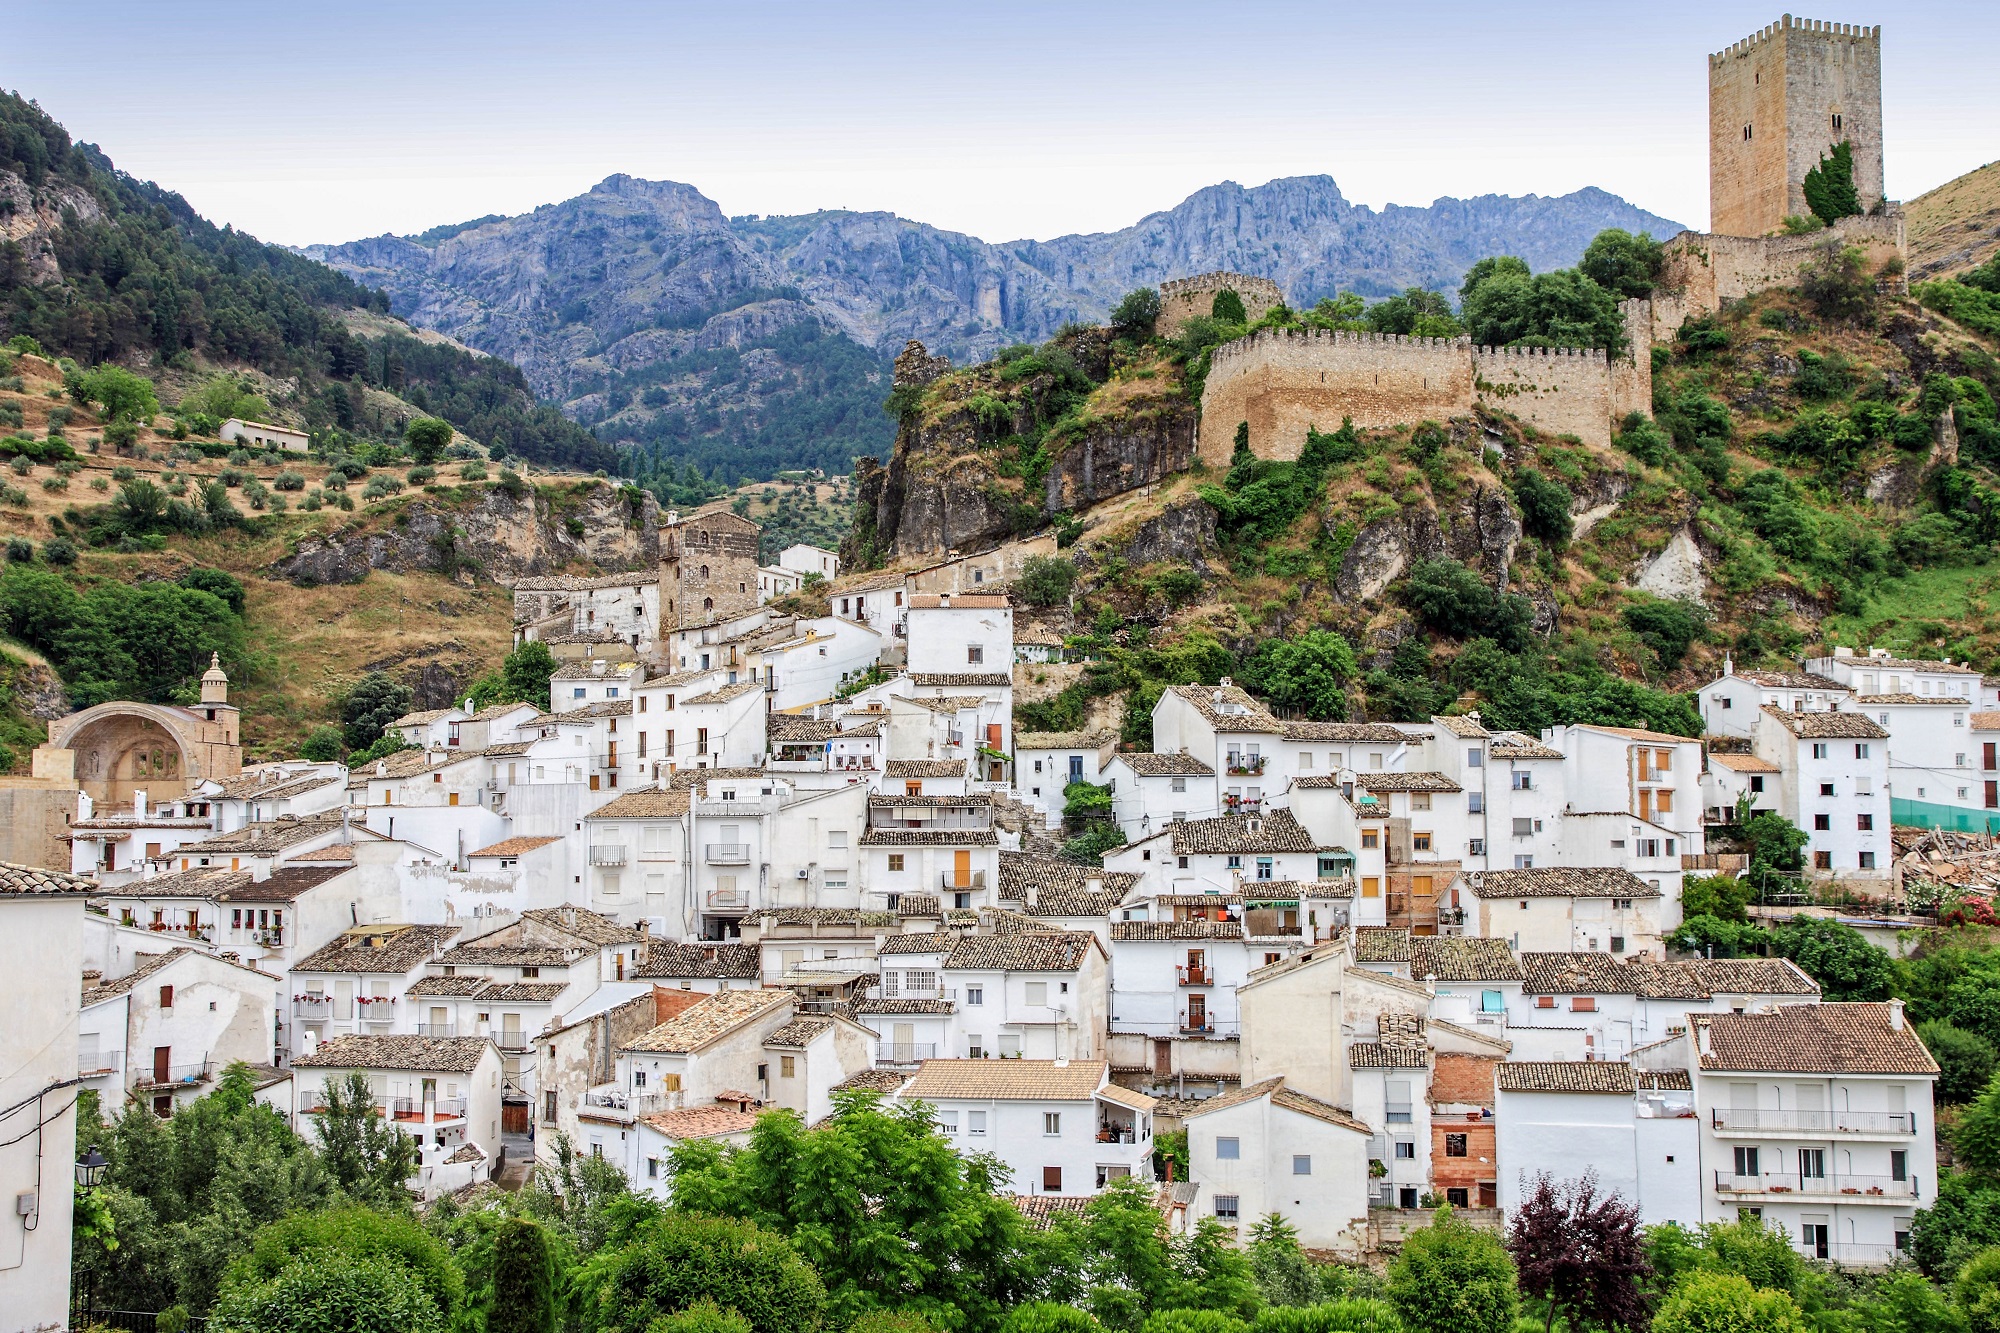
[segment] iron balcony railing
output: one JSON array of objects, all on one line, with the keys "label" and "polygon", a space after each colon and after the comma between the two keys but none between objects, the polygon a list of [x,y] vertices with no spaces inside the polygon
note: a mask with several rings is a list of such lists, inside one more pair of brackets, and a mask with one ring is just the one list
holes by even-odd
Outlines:
[{"label": "iron balcony railing", "polygon": [[614,845],[595,845],[590,848],[589,859],[591,865],[602,867],[616,867],[625,865],[627,858],[627,848],[621,844]]},{"label": "iron balcony railing", "polygon": [[936,1043],[884,1043],[878,1049],[878,1064],[912,1064],[938,1057],[938,1047]]},{"label": "iron balcony railing", "polygon": [[452,1038],[457,1036],[457,1024],[448,1023],[418,1023],[417,1028],[417,1036],[433,1038]]},{"label": "iron balcony railing", "polygon": [[1906,1200],[1919,1197],[1918,1183],[1913,1175],[1898,1180],[1892,1176],[1868,1175],[1846,1175],[1802,1176],[1796,1173],[1763,1173],[1755,1175],[1738,1175],[1731,1171],[1717,1170],[1714,1174],[1716,1191],[1724,1193],[1803,1194],[1819,1197],[1832,1196],[1856,1199],[1878,1198]]},{"label": "iron balcony railing", "polygon": [[706,845],[704,850],[706,863],[712,865],[747,865],[750,860],[750,845],[745,843],[711,843]]},{"label": "iron balcony railing", "polygon": [[982,869],[961,874],[949,871],[940,873],[940,887],[947,890],[965,891],[986,888],[986,874]]},{"label": "iron balcony railing", "polygon": [[331,997],[295,999],[293,1003],[293,1013],[296,1018],[306,1021],[322,1021],[331,1017],[333,1005]]},{"label": "iron balcony railing", "polygon": [[212,1062],[201,1061],[167,1065],[163,1068],[157,1065],[151,1068],[140,1082],[140,1086],[163,1087],[173,1085],[192,1085],[204,1082],[212,1076]]},{"label": "iron balcony railing", "polygon": [[1212,969],[1199,965],[1176,967],[1178,984],[1182,986],[1206,987],[1214,985]]},{"label": "iron balcony railing", "polygon": [[1212,1017],[1205,1014],[1183,1012],[1180,1017],[1179,1030],[1184,1033],[1212,1034],[1214,1030],[1214,1022]]}]

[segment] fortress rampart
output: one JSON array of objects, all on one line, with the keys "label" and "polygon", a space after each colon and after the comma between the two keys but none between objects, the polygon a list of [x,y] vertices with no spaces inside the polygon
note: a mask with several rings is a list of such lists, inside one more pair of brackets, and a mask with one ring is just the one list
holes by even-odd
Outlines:
[{"label": "fortress rampart", "polygon": [[1250,322],[1254,323],[1275,307],[1286,304],[1283,292],[1272,279],[1226,271],[1216,271],[1160,284],[1161,312],[1154,328],[1162,336],[1172,336],[1192,317],[1211,315],[1215,295],[1225,289],[1234,290],[1243,302]]},{"label": "fortress rampart", "polygon": [[[1900,260],[1906,253],[1905,220],[1900,205],[1890,205],[1880,214],[1844,218],[1824,230],[1797,235],[1739,236],[1683,232],[1666,244],[1662,270],[1653,297],[1652,339],[1666,344],[1672,341],[1684,321],[1715,313],[1723,304],[1773,287],[1797,287],[1802,269],[1815,262],[1828,246],[1857,247],[1864,252],[1868,269],[1876,271],[1892,258]],[[1907,289],[1906,279],[1896,278],[1897,286]]]},{"label": "fortress rampart", "polygon": [[1621,308],[1634,352],[1610,359],[1601,349],[1476,347],[1469,341],[1353,332],[1265,329],[1215,349],[1204,388],[1197,454],[1210,465],[1227,466],[1238,423],[1249,423],[1251,449],[1262,458],[1293,459],[1302,451],[1309,427],[1332,432],[1347,418],[1360,428],[1377,429],[1466,415],[1480,405],[1507,412],[1549,433],[1575,435],[1589,444],[1609,445],[1614,422],[1630,411],[1650,410],[1650,312],[1645,301],[1628,301]]}]

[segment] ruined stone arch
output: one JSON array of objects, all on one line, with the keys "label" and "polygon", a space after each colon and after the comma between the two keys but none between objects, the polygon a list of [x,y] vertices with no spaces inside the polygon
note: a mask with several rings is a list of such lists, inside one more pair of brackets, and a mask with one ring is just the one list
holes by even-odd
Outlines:
[{"label": "ruined stone arch", "polygon": [[232,776],[241,769],[240,747],[235,744],[234,708],[207,710],[226,715],[210,719],[202,711],[125,701],[103,703],[50,724],[50,744],[74,753],[77,785],[99,803],[124,804],[142,789],[154,801],[183,796],[193,782],[204,778]]}]

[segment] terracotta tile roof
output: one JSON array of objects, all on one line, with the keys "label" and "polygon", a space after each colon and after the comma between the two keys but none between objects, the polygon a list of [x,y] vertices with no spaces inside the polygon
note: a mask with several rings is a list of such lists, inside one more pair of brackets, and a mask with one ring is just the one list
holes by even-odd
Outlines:
[{"label": "terracotta tile roof", "polygon": [[1111,938],[1114,942],[1241,939],[1245,935],[1242,921],[1191,920],[1187,921],[1118,921],[1111,924]]},{"label": "terracotta tile roof", "polygon": [[486,1160],[486,1154],[477,1143],[468,1141],[452,1152],[445,1160],[446,1164],[476,1163]]},{"label": "terracotta tile roof", "polygon": [[1938,1067],[1906,1018],[1899,1029],[1891,1023],[1891,1004],[1873,1003],[1786,1004],[1767,1012],[1690,1015],[1703,1070],[1827,1074],[1936,1074]]},{"label": "terracotta tile roof", "polygon": [[1755,755],[1719,753],[1711,752],[1708,757],[1710,764],[1741,773],[1764,774],[1780,773],[1782,769],[1777,765]]},{"label": "terracotta tile roof", "polygon": [[1808,672],[1776,671],[1736,671],[1735,675],[1746,682],[1768,688],[1828,690],[1844,693],[1850,688],[1833,679]]},{"label": "terracotta tile roof", "polygon": [[183,844],[175,854],[198,856],[225,854],[267,855],[282,851],[298,844],[340,830],[342,823],[337,813],[331,819],[321,816],[306,818],[283,817],[249,824],[240,829],[198,842]]},{"label": "terracotta tile roof", "polygon": [[1491,734],[1482,724],[1477,714],[1450,716],[1434,716],[1431,720],[1442,730],[1456,737],[1468,739],[1486,738]]},{"label": "terracotta tile roof", "polygon": [[336,1036],[320,1043],[314,1052],[295,1059],[294,1068],[351,1069],[379,1069],[471,1073],[476,1069],[484,1052],[493,1048],[485,1037],[433,1038],[404,1035],[347,1035]]},{"label": "terracotta tile roof", "polygon": [[485,857],[516,858],[528,852],[550,844],[560,842],[562,838],[553,836],[517,836],[468,852],[467,856],[472,858]]},{"label": "terracotta tile roof", "polygon": [[1362,790],[1381,793],[1400,792],[1450,793],[1461,791],[1461,786],[1440,772],[1371,772],[1356,774],[1355,783]]},{"label": "terracotta tile roof", "polygon": [[896,913],[904,919],[930,917],[938,917],[940,910],[940,899],[938,895],[919,893],[898,893],[896,897]]},{"label": "terracotta tile roof", "polygon": [[779,713],[772,713],[766,719],[767,739],[772,742],[809,743],[824,742],[839,734],[839,723],[832,719],[816,719],[808,716]]},{"label": "terracotta tile roof", "polygon": [[1535,739],[1518,732],[1505,732],[1497,734],[1489,748],[1489,755],[1495,759],[1522,760],[1559,760],[1564,757],[1562,752]]},{"label": "terracotta tile roof", "polygon": [[803,1049],[821,1034],[834,1028],[834,1020],[826,1017],[808,1016],[795,1018],[766,1037],[764,1041],[765,1046]]},{"label": "terracotta tile roof", "polygon": [[461,717],[465,715],[456,708],[447,708],[408,713],[398,718],[389,725],[398,728],[411,726],[426,725],[455,716]]},{"label": "terracotta tile roof", "polygon": [[352,844],[335,844],[294,854],[287,859],[290,864],[334,862],[352,863],[355,858]]},{"label": "terracotta tile roof", "polygon": [[286,799],[325,787],[341,785],[342,777],[334,774],[309,774],[276,779],[260,774],[257,780],[247,782],[240,778],[225,781],[214,799],[261,800]]},{"label": "terracotta tile roof", "polygon": [[1345,1110],[1287,1087],[1282,1077],[1275,1077],[1200,1102],[1194,1108],[1182,1110],[1182,1121],[1268,1097],[1273,1105],[1366,1135],[1372,1135],[1373,1131]]},{"label": "terracotta tile roof", "polygon": [[1075,972],[1083,966],[1091,950],[1098,947],[1096,936],[1086,932],[1043,933],[966,937],[957,942],[943,964],[946,969],[997,970],[1016,972]]},{"label": "terracotta tile roof", "polygon": [[518,580],[511,587],[517,592],[573,591],[607,589],[618,587],[634,587],[651,586],[657,584],[657,570],[651,570],[598,576],[540,576]]},{"label": "terracotta tile roof", "polygon": [[1012,1204],[1026,1222],[1035,1230],[1048,1230],[1057,1216],[1069,1215],[1082,1219],[1087,1215],[1091,1197],[1083,1195],[1002,1195],[998,1196]]},{"label": "terracotta tile roof", "polygon": [[949,952],[957,938],[951,933],[939,931],[892,934],[886,937],[877,950],[879,956],[893,955],[939,953]]},{"label": "terracotta tile roof", "polygon": [[1354,954],[1356,962],[1408,962],[1411,958],[1412,936],[1408,930],[1389,927],[1355,927],[1354,932]]},{"label": "terracotta tile roof", "polygon": [[1311,852],[1317,848],[1316,842],[1288,809],[1280,808],[1261,815],[1227,815],[1214,818],[1174,822],[1169,828],[1174,855],[1237,853]]},{"label": "terracotta tile roof", "polygon": [[662,1112],[644,1117],[642,1122],[667,1137],[678,1141],[719,1137],[748,1132],[754,1129],[759,1116],[728,1106],[716,1105]]},{"label": "terracotta tile roof", "polygon": [[1673,744],[1690,743],[1694,738],[1674,735],[1648,729],[1584,723],[1577,726],[1582,729],[1619,736],[1629,740]]},{"label": "terracotta tile roof", "polygon": [[2000,731],[2000,711],[1975,711],[1970,716],[1970,726],[1973,731]]},{"label": "terracotta tile roof", "polygon": [[1962,697],[1938,696],[1925,696],[1906,693],[1856,695],[1852,702],[1863,706],[1882,705],[1905,706],[1909,705],[1930,706],[1948,706],[1960,708],[1971,708],[1972,701]]},{"label": "terracotta tile roof", "polygon": [[942,594],[912,593],[908,600],[912,609],[1003,609],[1011,606],[1008,596],[993,594]]},{"label": "terracotta tile roof", "polygon": [[636,942],[645,938],[637,929],[619,924],[610,918],[586,908],[567,904],[559,907],[532,909],[522,912],[522,918],[554,931],[562,933],[597,946],[609,946]]},{"label": "terracotta tile roof", "polygon": [[1634,960],[1623,965],[1634,994],[1643,999],[1709,999],[1715,994],[1769,994],[1803,996],[1819,994],[1819,985],[1788,959],[1745,958],[1741,959],[1690,959],[1675,961]]},{"label": "terracotta tile roof", "polygon": [[630,699],[592,701],[563,711],[561,716],[569,720],[584,718],[592,719],[608,717],[623,717],[632,715],[633,703]]},{"label": "terracotta tile roof", "polygon": [[352,864],[306,865],[291,863],[275,866],[268,878],[227,888],[218,897],[218,901],[229,903],[291,902],[296,900],[310,890],[349,873]]},{"label": "terracotta tile roof", "polygon": [[387,924],[352,928],[293,966],[296,972],[395,974],[406,973],[435,957],[460,928],[455,926]]},{"label": "terracotta tile roof", "polygon": [[992,829],[961,828],[951,829],[869,828],[858,841],[860,846],[999,846],[998,833]]},{"label": "terracotta tile roof", "polygon": [[1585,898],[1589,897],[1654,899],[1662,896],[1661,890],[1652,887],[1629,871],[1615,867],[1535,867],[1523,869],[1468,872],[1464,877],[1470,890],[1478,897],[1489,899],[1526,898]]},{"label": "terracotta tile roof", "polygon": [[[1013,901],[1025,905],[1030,886],[1036,893],[1035,913],[1055,917],[1095,917],[1108,915],[1140,881],[1140,875],[1084,866],[1057,856],[1002,850],[998,855],[998,895],[1002,901]],[[1100,883],[1095,891],[1089,887],[1093,879]]]},{"label": "terracotta tile roof", "polygon": [[952,695],[948,696],[897,697],[890,700],[892,705],[907,705],[942,715],[976,709],[985,701],[978,695]]},{"label": "terracotta tile roof", "polygon": [[1150,1112],[1156,1108],[1158,1099],[1149,1095],[1125,1088],[1114,1083],[1109,1083],[1097,1091],[1097,1097],[1131,1109]]},{"label": "terracotta tile roof", "polygon": [[1853,665],[1866,668],[1890,668],[1935,673],[1945,673],[1978,676],[1979,672],[1962,664],[1955,664],[1947,660],[1887,658],[1857,658],[1850,659]]},{"label": "terracotta tile roof", "polygon": [[1605,1061],[1508,1061],[1497,1065],[1496,1086],[1500,1092],[1541,1092],[1630,1095],[1636,1086],[1631,1067],[1627,1062]]},{"label": "terracotta tile roof", "polygon": [[765,769],[749,767],[733,767],[683,770],[675,772],[670,779],[669,786],[673,791],[689,791],[710,781],[743,780],[759,779],[767,776]]},{"label": "terracotta tile roof", "polygon": [[1761,711],[1770,716],[1795,735],[1804,739],[1888,739],[1889,733],[1874,721],[1859,713],[1826,711],[1793,713],[1766,704]]},{"label": "terracotta tile roof", "polygon": [[936,1059],[924,1061],[902,1090],[902,1097],[913,1100],[963,1099],[1085,1101],[1091,1099],[1106,1081],[1108,1066],[1104,1060]]},{"label": "terracotta tile roof", "polygon": [[910,677],[913,684],[919,687],[966,688],[986,688],[1012,685],[1012,676],[1007,673],[913,673]]},{"label": "terracotta tile roof", "polygon": [[101,886],[92,881],[83,881],[90,885],[89,896],[99,899],[130,898],[146,899],[163,898],[197,898],[215,900],[231,888],[248,885],[253,880],[250,872],[211,867],[169,873],[112,886]]},{"label": "terracotta tile roof", "polygon": [[1349,1063],[1351,1068],[1426,1068],[1429,1062],[1428,1051],[1422,1048],[1390,1046],[1372,1042],[1355,1042],[1349,1048]]},{"label": "terracotta tile roof", "polygon": [[740,680],[736,683],[721,686],[704,694],[681,698],[680,703],[682,708],[727,703],[764,688],[763,682],[751,680]]},{"label": "terracotta tile roof", "polygon": [[125,976],[85,988],[81,996],[81,1004],[86,1007],[129,992],[139,983],[184,956],[198,956],[207,958],[219,965],[226,966],[275,982],[281,979],[256,968],[187,946],[176,946],[163,953],[137,955],[133,971]]},{"label": "terracotta tile roof", "polygon": [[761,974],[760,951],[756,945],[713,943],[688,943],[654,939],[648,942],[645,959],[633,972],[635,979],[717,979],[734,980],[755,979]]},{"label": "terracotta tile roof", "polygon": [[891,1069],[870,1068],[859,1071],[829,1090],[833,1092],[856,1091],[867,1091],[892,1094],[899,1090],[910,1076],[905,1072]]},{"label": "terracotta tile roof", "polygon": [[479,999],[507,1002],[540,1003],[552,1003],[568,989],[566,983],[518,982],[494,982],[490,987],[479,994]]},{"label": "terracotta tile roof", "polygon": [[[690,793],[686,790],[663,790],[654,786],[626,792],[587,815],[588,819],[648,818],[668,818],[686,814],[690,805]],[[676,779],[683,775],[675,774]]]},{"label": "terracotta tile roof", "polygon": [[981,929],[993,934],[1008,935],[1028,933],[1045,934],[1061,930],[1056,924],[1024,912],[1004,907],[979,908]]},{"label": "terracotta tile roof", "polygon": [[1619,962],[1608,954],[1592,953],[1523,952],[1518,958],[1524,978],[1523,993],[1534,995],[1584,994],[1600,995],[1633,993],[1633,983]]},{"label": "terracotta tile roof", "polygon": [[1143,777],[1164,776],[1212,776],[1216,771],[1211,765],[1189,754],[1144,752],[1120,752],[1114,756],[1114,761],[1124,763],[1135,775]]},{"label": "terracotta tile roof", "polygon": [[966,760],[928,760],[892,759],[885,762],[884,769],[885,778],[892,780],[932,778],[964,778],[968,772]]},{"label": "terracotta tile roof", "polygon": [[[1185,701],[1218,732],[1280,734],[1281,724],[1261,703],[1238,686],[1171,686],[1167,692]],[[1241,711],[1224,711],[1225,707]]]},{"label": "terracotta tile roof", "polygon": [[792,991],[783,989],[735,989],[718,992],[628,1043],[624,1049],[670,1053],[691,1053],[699,1050],[747,1023],[793,1003],[796,997]]},{"label": "terracotta tile roof", "polygon": [[530,945],[487,945],[468,943],[448,948],[436,961],[444,965],[481,967],[504,966],[525,966],[567,968],[579,960],[582,951]]},{"label": "terracotta tile roof", "polygon": [[1466,937],[1417,936],[1411,939],[1411,977],[1419,981],[1434,976],[1441,982],[1498,981],[1517,981],[1522,979],[1521,969],[1504,940]]},{"label": "terracotta tile roof", "polygon": [[884,999],[864,999],[857,1004],[856,1012],[860,1014],[903,1015],[947,1015],[956,1012],[955,1002],[944,1000],[888,998]]},{"label": "terracotta tile roof", "polygon": [[899,922],[893,913],[851,908],[780,907],[764,909],[754,914],[767,928],[773,925],[811,926],[842,925],[853,927],[858,931],[879,927],[895,927]]},{"label": "terracotta tile roof", "polygon": [[444,975],[440,974],[422,977],[406,989],[406,995],[414,997],[469,998],[477,994],[491,984],[491,978],[477,975]]},{"label": "terracotta tile roof", "polygon": [[1015,750],[1042,750],[1097,749],[1114,741],[1113,733],[1101,731],[1078,731],[1041,733],[1017,731],[1014,736]]},{"label": "terracotta tile roof", "polygon": [[1655,1070],[1633,1070],[1639,1090],[1676,1091],[1692,1091],[1692,1085],[1690,1072],[1683,1069]]},{"label": "terracotta tile roof", "polygon": [[1410,740],[1409,734],[1396,727],[1385,724],[1301,721],[1279,721],[1279,733],[1283,739],[1295,742],[1366,743],[1397,744]]}]

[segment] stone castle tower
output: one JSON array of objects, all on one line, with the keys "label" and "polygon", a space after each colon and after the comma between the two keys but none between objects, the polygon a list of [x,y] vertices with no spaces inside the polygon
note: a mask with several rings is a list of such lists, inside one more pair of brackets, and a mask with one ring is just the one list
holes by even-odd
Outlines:
[{"label": "stone castle tower", "polygon": [[1805,176],[1835,144],[1851,142],[1856,186],[1864,212],[1884,199],[1880,50],[1880,28],[1785,17],[1709,59],[1711,233],[1735,236],[1760,236],[1782,228],[1785,216],[1808,214],[1802,184]]},{"label": "stone castle tower", "polygon": [[663,641],[675,631],[715,624],[753,611],[758,604],[757,573],[760,525],[719,505],[684,516],[671,513],[662,528],[658,588],[660,603],[660,637]]}]

